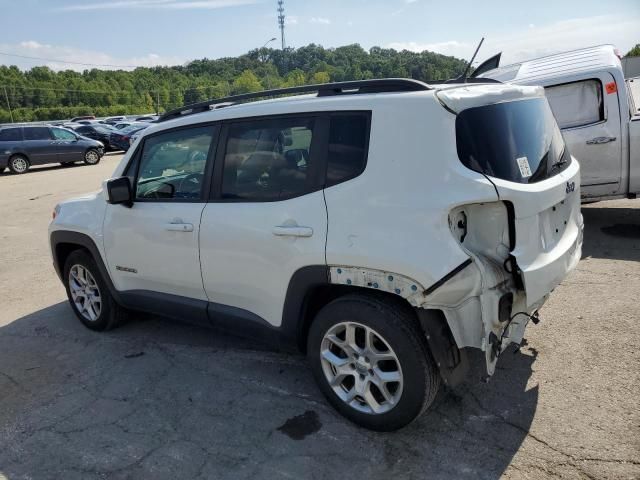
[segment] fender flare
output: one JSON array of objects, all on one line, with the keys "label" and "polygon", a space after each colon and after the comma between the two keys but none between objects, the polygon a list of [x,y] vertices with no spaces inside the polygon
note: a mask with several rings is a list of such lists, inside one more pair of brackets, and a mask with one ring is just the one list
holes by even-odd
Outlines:
[{"label": "fender flare", "polygon": [[60,251],[59,246],[63,244],[72,245],[76,245],[80,248],[87,250],[91,255],[108,287],[110,292],[117,302],[121,304],[121,296],[114,286],[101,254],[92,238],[85,234],[73,231],[61,230],[57,230],[50,233],[50,243],[54,267],[59,278],[64,283],[63,273],[64,265],[60,256]]}]

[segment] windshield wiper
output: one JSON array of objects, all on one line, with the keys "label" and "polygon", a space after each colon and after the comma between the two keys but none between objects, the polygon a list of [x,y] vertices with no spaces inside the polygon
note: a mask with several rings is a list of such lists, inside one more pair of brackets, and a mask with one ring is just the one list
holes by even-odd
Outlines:
[{"label": "windshield wiper", "polygon": [[562,152],[562,153],[559,158],[560,158],[557,162],[553,163],[550,168],[550,171],[554,171],[556,169],[569,162],[565,155],[566,151],[566,147],[565,147]]}]

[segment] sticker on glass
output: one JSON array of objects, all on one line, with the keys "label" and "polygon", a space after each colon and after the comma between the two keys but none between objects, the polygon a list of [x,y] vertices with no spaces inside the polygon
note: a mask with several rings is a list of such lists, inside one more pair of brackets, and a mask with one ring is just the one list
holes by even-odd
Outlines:
[{"label": "sticker on glass", "polygon": [[527,178],[532,176],[532,174],[528,160],[526,156],[525,157],[521,157],[516,159],[521,175],[523,178]]}]

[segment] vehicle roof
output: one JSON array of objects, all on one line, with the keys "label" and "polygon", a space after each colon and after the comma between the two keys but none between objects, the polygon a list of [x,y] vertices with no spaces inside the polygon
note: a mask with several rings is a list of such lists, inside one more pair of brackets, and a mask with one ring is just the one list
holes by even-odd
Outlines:
[{"label": "vehicle roof", "polygon": [[413,101],[419,98],[433,98],[436,92],[465,88],[472,88],[488,85],[492,88],[503,89],[501,84],[489,80],[485,83],[458,83],[430,85],[428,90],[397,92],[393,91],[385,92],[320,96],[314,93],[306,94],[299,94],[253,101],[242,103],[224,104],[207,111],[191,114],[157,123],[150,123],[149,134],[171,127],[187,125],[200,122],[215,121],[229,119],[255,117],[266,115],[288,114],[329,111],[336,110],[351,110],[373,109],[390,101],[406,99]]},{"label": "vehicle roof", "polygon": [[511,81],[515,82],[536,80],[540,81],[561,76],[592,71],[597,71],[607,68],[616,68],[621,69],[621,63],[613,45],[599,45],[560,53],[499,67],[488,71],[478,76],[480,78],[490,78],[501,81]]}]

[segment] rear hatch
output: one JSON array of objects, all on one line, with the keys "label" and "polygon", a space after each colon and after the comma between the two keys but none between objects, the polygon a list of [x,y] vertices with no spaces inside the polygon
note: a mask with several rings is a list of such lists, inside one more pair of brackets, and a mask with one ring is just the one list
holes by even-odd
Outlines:
[{"label": "rear hatch", "polygon": [[525,288],[527,305],[532,307],[554,289],[577,263],[581,255],[582,233],[582,217],[580,211],[580,183],[578,162],[571,157],[545,97],[542,88],[497,84],[470,86],[438,92],[438,97],[445,106],[456,113],[456,139],[459,159],[468,168],[484,175],[492,182],[500,199],[511,205],[513,232],[511,256],[515,259]]}]

